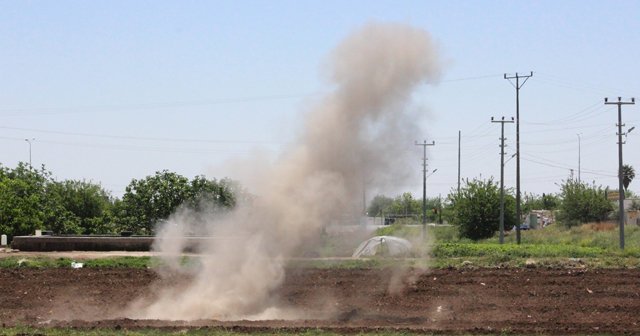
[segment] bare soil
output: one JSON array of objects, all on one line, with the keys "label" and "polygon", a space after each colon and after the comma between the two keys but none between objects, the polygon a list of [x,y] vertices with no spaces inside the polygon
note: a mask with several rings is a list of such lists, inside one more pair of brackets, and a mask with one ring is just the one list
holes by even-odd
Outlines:
[{"label": "bare soil", "polygon": [[[442,333],[464,333],[481,334],[505,332],[532,334],[640,334],[640,270],[610,269],[453,269],[421,271],[415,270],[402,271],[391,269],[289,269],[284,283],[275,294],[277,306],[303,312],[310,319],[298,320],[229,321],[204,320],[188,321],[132,320],[124,315],[132,300],[153,297],[155,285],[161,280],[152,269],[0,269],[0,324],[4,326],[27,325],[44,327],[113,328],[153,328],[218,327],[242,331],[296,331],[308,328],[322,328],[339,332],[374,331],[384,329]],[[327,319],[313,313],[331,307],[332,313]],[[185,281],[177,278],[169,281]]]}]

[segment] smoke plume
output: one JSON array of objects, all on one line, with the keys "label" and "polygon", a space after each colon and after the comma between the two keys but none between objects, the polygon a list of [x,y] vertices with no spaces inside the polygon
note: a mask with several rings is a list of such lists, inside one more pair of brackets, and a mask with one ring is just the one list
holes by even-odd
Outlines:
[{"label": "smoke plume", "polygon": [[204,255],[193,279],[186,287],[160,289],[157,300],[144,308],[144,318],[180,320],[208,319],[297,318],[273,307],[272,292],[282,283],[286,259],[303,244],[318,235],[323,226],[346,214],[362,214],[362,183],[379,184],[406,174],[408,170],[414,170],[414,163],[404,160],[407,150],[420,135],[414,117],[416,109],[409,106],[412,93],[418,86],[438,78],[439,62],[433,42],[425,31],[397,24],[376,24],[367,25],[344,40],[330,55],[328,68],[333,91],[308,110],[299,138],[275,163],[265,168],[262,163],[246,162],[247,167],[260,167],[259,183],[246,186],[257,196],[250,201],[242,202],[230,213],[215,215],[216,211],[195,214],[185,211],[178,212],[161,229],[154,248],[172,265],[177,265],[185,242],[180,238],[195,228],[206,228],[208,234],[221,238],[199,248]]}]

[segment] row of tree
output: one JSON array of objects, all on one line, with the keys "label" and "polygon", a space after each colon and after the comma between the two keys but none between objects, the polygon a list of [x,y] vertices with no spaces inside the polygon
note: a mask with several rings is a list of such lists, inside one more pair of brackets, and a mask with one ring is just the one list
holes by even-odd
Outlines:
[{"label": "row of tree", "polygon": [[137,234],[152,234],[156,223],[169,217],[179,207],[189,207],[197,210],[206,207],[214,207],[227,210],[236,204],[236,195],[242,194],[237,184],[227,179],[218,180],[197,176],[191,180],[174,172],[161,171],[142,179],[133,179],[126,188],[124,195],[121,199],[114,197],[98,184],[86,181],[67,180],[56,181],[46,168],[35,169],[26,164],[21,163],[15,168],[0,167],[0,233],[10,236],[32,234],[36,229],[47,230],[64,234],[112,234],[127,231]]},{"label": "row of tree", "polygon": [[[449,194],[445,202],[441,202],[439,198],[427,199],[427,220],[434,222],[443,218],[458,227],[460,236],[476,240],[492,237],[499,229],[500,215],[500,190],[497,182],[492,179],[474,179],[465,181],[459,192],[455,189]],[[558,195],[544,194],[540,195],[524,194],[522,208],[524,215],[533,210],[555,210],[557,220],[563,225],[570,227],[584,223],[605,220],[613,214],[614,210],[613,203],[608,199],[606,190],[597,185],[582,182],[570,177],[561,184],[561,191]],[[408,192],[395,198],[376,196],[372,201],[368,209],[369,216],[392,216],[399,214],[421,220],[422,206],[421,200],[413,199]],[[504,200],[504,218],[505,230],[511,230],[516,224],[515,203],[515,197],[512,189],[506,189]]]},{"label": "row of tree", "polygon": [[[422,200],[413,198],[412,193],[404,193],[401,195],[393,198],[382,195],[375,196],[371,201],[366,214],[371,217],[383,217],[395,219],[407,218],[408,219],[421,219],[422,215]],[[426,203],[426,211],[427,220],[431,222],[436,222],[441,220],[442,200],[439,198],[427,198]]]},{"label": "row of tree", "polygon": [[[50,230],[56,233],[80,234],[111,234],[127,231],[137,234],[153,234],[155,225],[166,219],[181,206],[194,209],[213,208],[224,211],[235,206],[238,197],[248,197],[246,193],[241,191],[237,183],[227,179],[218,180],[197,176],[191,180],[174,172],[161,171],[141,179],[133,179],[128,185],[122,198],[116,198],[98,184],[86,181],[65,180],[57,182],[45,168],[35,169],[28,165],[21,163],[15,168],[0,167],[0,232],[9,236],[31,234],[37,229]],[[497,183],[491,179],[485,180],[466,180],[460,191],[452,191],[444,201],[439,198],[426,199],[427,221],[440,223],[443,219],[459,226],[461,236],[473,239],[480,239],[492,236],[498,229],[500,214],[500,191]],[[614,210],[602,187],[585,183],[570,178],[562,183],[561,193],[557,195],[544,194],[540,196],[525,193],[523,200],[523,214],[535,209],[557,210],[557,219],[567,226],[606,219]],[[394,198],[379,195],[372,200],[367,210],[369,216],[383,216],[396,219],[401,218],[422,221],[422,199],[415,199],[409,192]],[[512,189],[507,189],[505,196],[505,229],[510,230],[515,224],[515,199]],[[635,175],[631,167],[631,174],[626,174],[625,188]]]}]

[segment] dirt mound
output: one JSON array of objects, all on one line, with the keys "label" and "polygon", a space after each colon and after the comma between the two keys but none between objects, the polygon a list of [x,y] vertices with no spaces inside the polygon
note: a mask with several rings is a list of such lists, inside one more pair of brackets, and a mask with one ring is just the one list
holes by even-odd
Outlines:
[{"label": "dirt mound", "polygon": [[[152,298],[159,279],[153,270],[135,269],[4,269],[0,274],[0,319],[4,325],[54,326],[88,328],[102,327],[131,329],[145,327],[163,328],[206,327],[241,331],[300,330],[308,328],[323,328],[340,332],[394,329],[433,332],[493,333],[503,331],[556,334],[587,333],[616,333],[639,334],[640,330],[637,314],[640,309],[640,270],[498,269],[412,271],[363,269],[289,269],[284,284],[275,292],[273,306],[293,312],[296,317],[290,320],[219,321],[214,319],[193,321],[135,320],[125,318],[132,302]],[[167,281],[177,286],[189,281],[188,277],[178,276]]]}]

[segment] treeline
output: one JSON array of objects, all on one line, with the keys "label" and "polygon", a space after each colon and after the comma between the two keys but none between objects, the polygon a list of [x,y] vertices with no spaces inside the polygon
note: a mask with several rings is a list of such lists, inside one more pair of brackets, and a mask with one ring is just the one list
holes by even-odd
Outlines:
[{"label": "treeline", "polygon": [[[427,198],[427,221],[432,222],[445,221],[457,226],[460,237],[476,240],[492,237],[498,230],[500,219],[500,190],[497,182],[492,179],[475,179],[464,181],[460,191],[452,190],[443,201],[438,198]],[[522,215],[526,216],[531,210],[553,210],[557,221],[567,228],[585,223],[603,221],[618,216],[611,201],[607,199],[605,188],[597,185],[581,182],[571,177],[561,182],[561,193],[539,195],[525,194],[522,199]],[[422,217],[422,200],[413,198],[409,192],[394,198],[379,195],[372,200],[368,209],[368,216],[387,216],[407,218],[401,222],[419,222]],[[514,189],[505,189],[504,202],[504,222],[505,230],[511,230],[516,224],[515,196]],[[519,220],[524,222],[524,217]]]},{"label": "treeline", "polygon": [[[367,215],[371,217],[383,217],[392,218],[401,222],[408,222],[417,220],[421,222],[422,214],[422,199],[417,199],[413,197],[411,193],[404,193],[394,198],[381,195],[375,196],[371,201],[367,210]],[[442,217],[443,204],[441,198],[426,198],[426,217],[428,222],[440,222]]]},{"label": "treeline", "polygon": [[53,178],[51,172],[43,168],[36,169],[20,162],[16,168],[0,167],[0,233],[12,236],[33,234],[36,229],[46,230],[61,234],[117,234],[126,231],[136,234],[152,234],[156,223],[167,218],[181,206],[196,209],[211,207],[225,209],[232,208],[236,203],[236,196],[239,192],[239,185],[228,179],[217,180],[198,175],[191,180],[174,172],[161,171],[141,179],[133,179],[126,188],[122,199],[115,197],[100,185],[89,181],[66,180],[58,181]]}]

